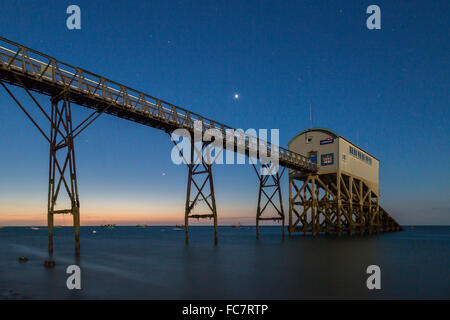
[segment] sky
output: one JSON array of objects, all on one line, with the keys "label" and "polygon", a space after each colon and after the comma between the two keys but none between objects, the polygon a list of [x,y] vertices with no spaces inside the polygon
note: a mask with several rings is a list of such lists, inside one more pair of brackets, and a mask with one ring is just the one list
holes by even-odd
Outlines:
[{"label": "sky", "polygon": [[[289,140],[299,132],[310,127],[310,103],[314,105],[313,126],[329,128],[355,143],[380,159],[380,204],[401,224],[450,225],[449,127],[450,45],[450,7],[447,1],[176,1],[97,1],[27,0],[0,2],[0,35],[63,61],[109,78],[236,128],[280,129],[280,146],[286,146]],[[173,165],[170,156],[173,145],[167,133],[108,115],[103,115],[76,139],[77,168],[82,225],[111,223],[135,225],[139,223],[160,224],[183,223],[187,176],[187,167]],[[49,145],[2,89],[0,97],[0,225],[46,225]],[[250,165],[218,165],[213,168],[219,224],[254,223],[258,192],[258,178]],[[381,8],[381,30],[368,30],[366,8],[373,3]],[[81,30],[68,30],[66,9],[73,3],[81,8]],[[281,180],[286,214],[288,209],[288,175]],[[74,119],[82,119],[90,112],[74,106]],[[71,224],[71,216],[57,216],[55,224]],[[21,89],[14,91],[19,98],[26,99]],[[49,108],[48,97],[37,98]],[[38,112],[29,104],[30,112],[39,118]]]}]

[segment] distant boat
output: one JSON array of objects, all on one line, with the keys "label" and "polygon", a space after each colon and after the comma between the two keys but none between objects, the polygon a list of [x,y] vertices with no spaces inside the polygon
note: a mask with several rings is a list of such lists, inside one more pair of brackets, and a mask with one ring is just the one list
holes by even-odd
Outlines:
[{"label": "distant boat", "polygon": [[61,228],[63,226],[59,225],[55,225],[57,226],[54,226],[54,228]]},{"label": "distant boat", "polygon": [[241,228],[241,224],[239,223],[236,225],[232,225],[232,228]]},{"label": "distant boat", "polygon": [[180,231],[184,230],[184,228],[176,227],[172,228],[173,231]]},{"label": "distant boat", "polygon": [[115,228],[116,225],[114,224],[104,224],[106,225],[101,225],[102,228],[112,229]]},{"label": "distant boat", "polygon": [[33,230],[41,230],[37,227],[31,227],[28,229]]},{"label": "distant boat", "polygon": [[146,224],[141,224],[143,225],[140,224],[138,225],[136,226],[138,227],[140,227],[145,228],[149,226]]},{"label": "distant boat", "polygon": [[96,230],[93,230],[92,233],[95,234],[97,233]]},{"label": "distant boat", "polygon": [[179,228],[184,229],[185,226],[183,225],[175,225],[175,228]]}]

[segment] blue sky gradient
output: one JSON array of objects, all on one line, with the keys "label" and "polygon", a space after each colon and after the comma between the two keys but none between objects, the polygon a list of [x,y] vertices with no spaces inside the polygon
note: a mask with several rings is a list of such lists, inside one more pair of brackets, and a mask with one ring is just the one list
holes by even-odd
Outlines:
[{"label": "blue sky gradient", "polygon": [[[380,158],[381,205],[402,224],[450,224],[449,123],[450,47],[449,36],[450,6],[446,1],[123,1],[3,1],[0,5],[0,35],[34,49],[237,128],[280,128],[280,146],[284,146],[296,133],[309,127],[309,104],[314,100],[314,126],[330,128]],[[105,115],[79,137],[76,146],[82,222],[126,222],[128,214],[132,223],[170,223],[183,221],[187,168],[171,164],[170,153],[173,146],[166,133],[131,122]],[[0,92],[0,224],[45,224],[48,170],[48,145],[4,91]],[[252,223],[255,216],[258,186],[252,167],[226,165],[213,168],[220,223],[236,222]],[[71,4],[80,5],[82,15],[82,29],[71,31],[66,28],[66,8]],[[366,7],[372,4],[380,5],[382,16],[382,30],[366,29]],[[76,108],[74,117],[80,119],[89,114],[87,110]],[[283,188],[286,211],[288,198],[286,175]],[[49,99],[40,97],[43,104]]]}]

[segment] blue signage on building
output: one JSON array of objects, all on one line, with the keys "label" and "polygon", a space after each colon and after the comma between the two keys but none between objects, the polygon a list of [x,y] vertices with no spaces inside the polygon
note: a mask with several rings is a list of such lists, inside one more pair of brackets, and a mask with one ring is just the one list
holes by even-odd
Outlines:
[{"label": "blue signage on building", "polygon": [[321,157],[321,164],[322,166],[333,165],[334,163],[334,153],[331,153],[327,154],[322,154]]},{"label": "blue signage on building", "polygon": [[320,145],[330,144],[334,142],[334,137],[333,139],[330,135],[328,138],[324,140],[320,140]]}]

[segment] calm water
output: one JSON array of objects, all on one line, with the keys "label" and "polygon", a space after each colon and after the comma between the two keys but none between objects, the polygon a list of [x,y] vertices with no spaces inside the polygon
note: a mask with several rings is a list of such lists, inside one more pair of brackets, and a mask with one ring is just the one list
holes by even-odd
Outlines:
[{"label": "calm water", "polygon": [[[282,241],[280,227],[263,227],[261,239],[257,242],[253,227],[243,227],[239,229],[219,227],[219,246],[214,248],[212,227],[191,227],[190,246],[184,246],[184,232],[171,231],[171,227],[117,227],[113,229],[104,229],[97,227],[81,227],[81,255],[78,260],[74,255],[73,228],[60,228],[55,230],[53,259],[57,262],[54,269],[44,269],[43,262],[49,258],[47,251],[47,229],[33,230],[12,227],[0,229],[0,299],[163,299],[284,299],[337,298],[392,299],[431,298],[450,299],[449,271],[450,267],[450,227],[416,227],[403,232],[361,237],[302,236],[298,235]],[[72,264],[80,265],[82,272],[82,291],[66,290],[66,267]],[[372,264],[380,265],[382,274],[382,290],[370,291],[366,288],[366,267]],[[26,264],[17,262],[22,255],[30,258]]]}]

